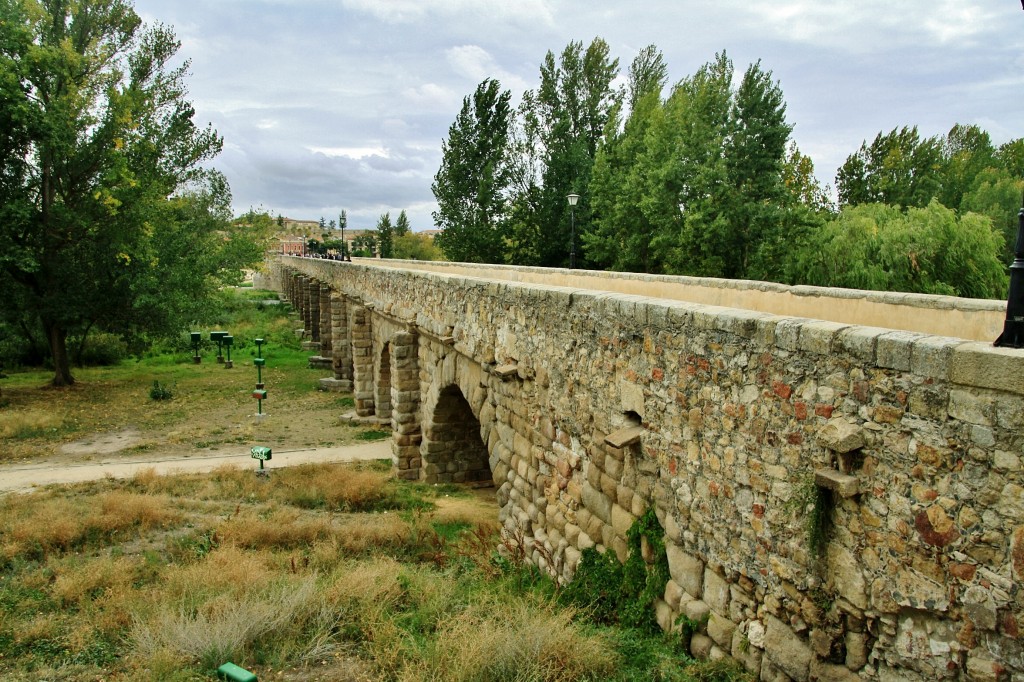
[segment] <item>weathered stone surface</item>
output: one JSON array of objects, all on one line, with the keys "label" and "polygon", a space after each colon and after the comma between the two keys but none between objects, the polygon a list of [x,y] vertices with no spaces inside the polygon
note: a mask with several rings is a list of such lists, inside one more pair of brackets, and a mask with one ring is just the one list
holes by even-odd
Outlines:
[{"label": "weathered stone surface", "polygon": [[736,630],[736,624],[724,617],[720,616],[716,613],[712,612],[706,626],[707,633],[715,643],[727,649],[731,649],[733,634]]},{"label": "weathered stone surface", "polygon": [[642,426],[629,426],[618,430],[606,436],[605,442],[613,448],[624,448],[639,443],[645,432]]},{"label": "weathered stone surface", "polygon": [[817,440],[819,444],[837,453],[847,453],[864,447],[866,442],[863,429],[844,418],[837,418],[829,421],[817,434]]},{"label": "weathered stone surface", "polygon": [[681,547],[673,543],[667,543],[666,550],[670,573],[674,581],[684,590],[694,598],[701,598],[703,594],[704,565],[702,561],[684,551]]},{"label": "weathered stone surface", "polygon": [[[987,652],[998,651],[1004,679],[1024,675],[1020,652],[1018,583],[1024,574],[1024,477],[1019,434],[1024,413],[1023,354],[1018,350],[974,343],[939,336],[820,321],[794,312],[807,303],[841,314],[881,305],[874,318],[902,323],[931,308],[956,321],[954,334],[978,311],[997,312],[1000,304],[887,293],[850,292],[749,282],[719,282],[609,273],[573,273],[573,279],[636,287],[626,294],[534,284],[561,273],[525,268],[483,268],[447,263],[409,266],[432,271],[282,258],[270,270],[301,314],[305,340],[318,333],[337,380],[351,380],[358,414],[385,414],[394,426],[393,461],[399,477],[434,482],[494,479],[500,523],[530,547],[527,557],[562,580],[571,578],[582,550],[593,545],[624,558],[627,523],[653,505],[665,530],[671,577],[658,616],[667,624],[669,612],[709,613],[738,624],[727,644],[708,639],[707,656],[731,654],[750,666],[749,652],[762,651],[761,679],[837,675],[835,656],[845,643],[846,669],[877,673],[878,682],[941,679],[953,667],[983,676]],[[830,467],[858,476],[855,496],[833,495],[826,561],[810,556],[801,511],[791,505],[808,473]],[[787,301],[785,315],[642,297],[684,286],[688,300]],[[828,665],[803,666],[811,632]],[[839,618],[824,626],[816,600],[831,599]],[[615,434],[638,417],[644,424],[639,442]],[[775,631],[782,654],[769,646],[772,621],[790,630],[788,639]],[[458,394],[468,407],[462,412],[446,409],[442,395]],[[823,483],[852,495],[854,486],[834,477]],[[454,455],[473,442],[484,455]],[[709,627],[724,640],[718,619]]]},{"label": "weathered stone surface", "polygon": [[711,611],[710,607],[703,600],[694,599],[683,605],[683,612],[689,620],[698,623],[705,622],[708,618]]},{"label": "weathered stone surface", "polygon": [[714,611],[720,614],[729,614],[729,607],[730,591],[728,582],[722,577],[709,568],[706,568],[704,573],[703,590],[703,599],[710,607]]},{"label": "weathered stone surface", "polygon": [[859,479],[855,476],[845,474],[833,469],[817,469],[815,472],[815,483],[820,486],[833,491],[841,497],[846,498],[856,496],[859,492]]},{"label": "weathered stone surface", "polygon": [[811,651],[805,642],[800,638],[784,623],[773,616],[767,616],[765,620],[766,627],[765,644],[765,655],[781,670],[798,682],[805,682],[809,679],[810,665],[812,658]]},{"label": "weathered stone surface", "polygon": [[714,646],[714,642],[707,636],[703,634],[697,633],[691,637],[690,644],[690,652],[693,657],[699,660],[704,660],[710,657],[712,647]]}]

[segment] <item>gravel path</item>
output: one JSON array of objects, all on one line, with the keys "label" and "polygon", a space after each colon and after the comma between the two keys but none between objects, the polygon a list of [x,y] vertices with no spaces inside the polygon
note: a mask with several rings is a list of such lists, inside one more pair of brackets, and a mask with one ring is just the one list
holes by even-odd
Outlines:
[{"label": "gravel path", "polygon": [[[250,449],[239,447],[203,455],[110,460],[77,464],[46,464],[15,466],[0,466],[0,492],[27,492],[40,486],[81,482],[106,478],[128,478],[142,470],[153,469],[159,474],[207,472],[226,465],[234,465],[240,468],[259,469],[259,463],[251,457]],[[391,457],[391,440],[386,440],[335,447],[274,451],[265,468],[271,469],[307,463],[319,463],[387,459]]]}]

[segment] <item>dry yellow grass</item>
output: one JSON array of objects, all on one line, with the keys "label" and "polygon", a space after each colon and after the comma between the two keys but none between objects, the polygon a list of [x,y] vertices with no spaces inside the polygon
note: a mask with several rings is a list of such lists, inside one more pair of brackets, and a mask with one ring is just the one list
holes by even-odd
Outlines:
[{"label": "dry yellow grass", "polygon": [[0,439],[8,439],[21,438],[38,435],[48,430],[57,429],[61,427],[63,420],[60,416],[49,410],[37,409],[29,409],[22,411],[0,411]]},{"label": "dry yellow grass", "polygon": [[609,677],[615,668],[616,657],[610,644],[602,637],[585,633],[573,622],[574,612],[558,608],[551,604],[517,600],[500,603],[487,602],[475,605],[441,622],[431,648],[433,653],[408,667],[399,678],[405,682],[432,680],[448,682],[468,682],[476,680],[541,680],[545,682],[569,682],[581,679],[600,679]]},{"label": "dry yellow grass", "polygon": [[121,491],[115,491],[98,496],[97,500],[87,502],[81,499],[59,497],[46,493],[18,498],[3,498],[4,515],[0,525],[5,537],[3,556],[9,559],[20,554],[31,555],[38,552],[63,551],[108,537],[113,533],[133,529],[140,532],[173,524],[181,515],[171,507],[168,498]]}]

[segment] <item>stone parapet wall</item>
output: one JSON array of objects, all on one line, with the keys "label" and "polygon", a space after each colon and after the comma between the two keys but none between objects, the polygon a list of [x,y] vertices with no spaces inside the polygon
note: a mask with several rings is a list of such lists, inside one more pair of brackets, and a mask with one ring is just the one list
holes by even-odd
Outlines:
[{"label": "stone parapet wall", "polygon": [[[1024,615],[1024,469],[1024,352],[953,338],[630,295],[283,257],[276,266],[283,274],[297,269],[420,335],[420,419],[429,424],[443,388],[456,382],[480,424],[505,526],[525,535],[533,561],[570,580],[583,550],[592,546],[624,556],[626,530],[652,504],[664,528],[671,579],[656,610],[663,627],[672,628],[681,614],[703,625],[690,642],[695,654],[736,657],[765,680],[924,679],[1010,680],[1024,678],[1024,651],[1018,631]],[[816,508],[833,530],[816,553],[803,522]],[[402,461],[408,472],[416,459],[407,453]]]},{"label": "stone parapet wall", "polygon": [[388,260],[372,261],[376,266],[522,283],[561,286],[636,295],[862,325],[884,327],[984,341],[993,341],[1002,332],[1006,306],[1005,301],[960,298],[947,296],[803,286],[791,286],[771,282],[600,271],[592,271],[458,263]]}]

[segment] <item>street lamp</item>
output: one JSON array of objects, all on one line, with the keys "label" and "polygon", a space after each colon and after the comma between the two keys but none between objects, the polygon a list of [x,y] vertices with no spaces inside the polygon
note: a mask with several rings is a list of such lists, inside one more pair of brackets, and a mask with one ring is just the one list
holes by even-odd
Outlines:
[{"label": "street lamp", "polygon": [[571,210],[571,233],[570,256],[570,269],[575,269],[575,233],[574,214],[575,208],[580,197],[578,194],[572,193],[567,196],[567,197]]}]

